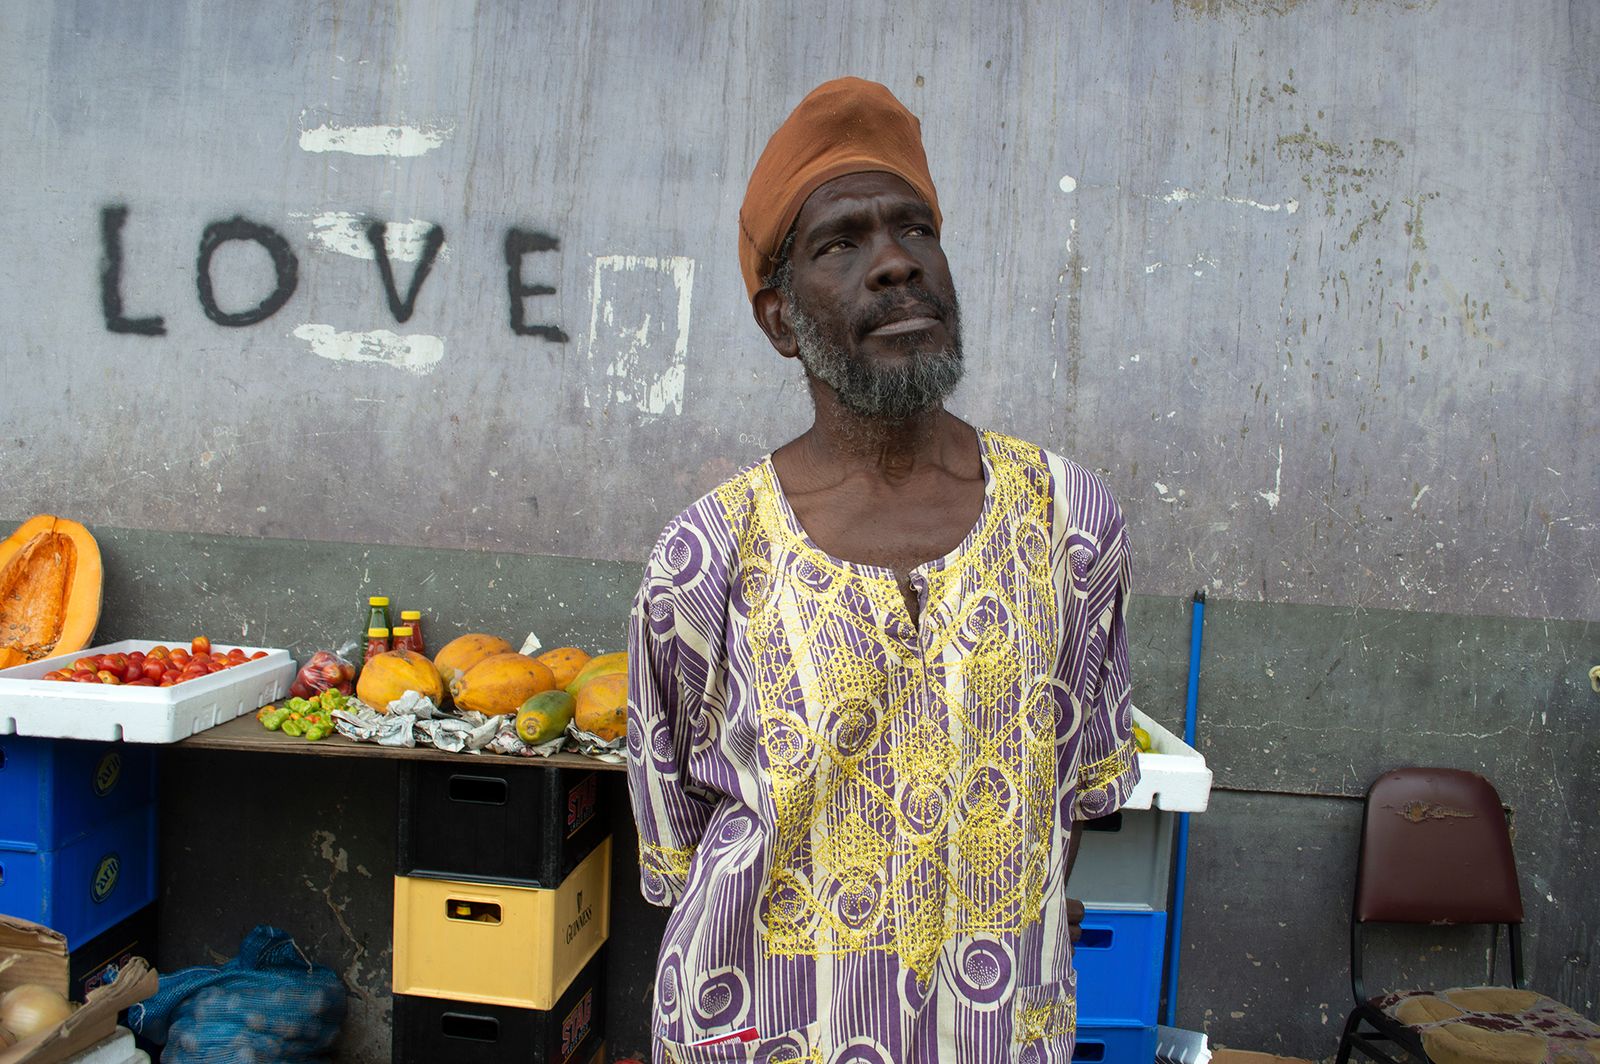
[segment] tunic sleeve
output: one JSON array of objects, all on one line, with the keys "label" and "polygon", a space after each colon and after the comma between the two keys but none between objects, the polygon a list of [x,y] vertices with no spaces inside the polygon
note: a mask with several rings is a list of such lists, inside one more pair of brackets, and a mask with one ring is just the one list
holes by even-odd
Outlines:
[{"label": "tunic sleeve", "polygon": [[647,565],[629,624],[628,784],[638,832],[642,895],[651,904],[671,907],[683,894],[694,854],[714,808],[693,786],[689,765],[696,722],[701,708],[703,686],[693,678],[705,676],[706,636],[685,613],[680,584],[684,582],[680,555],[682,540],[670,525]]},{"label": "tunic sleeve", "polygon": [[1105,547],[1086,573],[1085,591],[1093,624],[1101,637],[1088,641],[1095,653],[1087,664],[1090,685],[1080,743],[1074,819],[1083,820],[1107,816],[1124,804],[1140,777],[1132,728],[1126,625],[1126,613],[1131,575],[1126,528],[1120,511],[1115,510]]}]

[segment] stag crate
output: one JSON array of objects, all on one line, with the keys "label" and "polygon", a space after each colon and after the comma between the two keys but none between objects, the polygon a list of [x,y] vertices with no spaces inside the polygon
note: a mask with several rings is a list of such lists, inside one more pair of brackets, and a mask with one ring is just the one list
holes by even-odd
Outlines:
[{"label": "stag crate", "polygon": [[484,764],[496,759],[481,758],[468,765],[429,761],[413,761],[401,768],[400,781],[397,875],[405,876],[493,882],[548,888],[558,887],[607,835],[599,773],[586,770],[561,770],[514,761]]},{"label": "stag crate", "polygon": [[52,851],[0,849],[0,913],[40,923],[64,935],[69,951],[83,945],[153,902],[156,897],[156,806],[146,805],[112,819],[70,844]]},{"label": "stag crate", "polygon": [[504,884],[399,876],[395,880],[393,931],[393,993],[532,1009],[552,1009],[574,978],[582,971],[608,938],[611,842],[607,837],[557,888],[534,888]]},{"label": "stag crate", "polygon": [[117,742],[85,742],[0,735],[0,849],[55,851],[132,807],[148,805],[156,801],[156,752],[153,748]]},{"label": "stag crate", "polygon": [[1154,1026],[1132,1027],[1109,1027],[1086,1025],[1080,1022],[1076,1032],[1076,1041],[1071,1060],[1088,1064],[1151,1064],[1155,1057],[1157,1042],[1157,1032]]},{"label": "stag crate", "polygon": [[1165,942],[1166,913],[1133,906],[1122,908],[1086,908],[1081,937],[1073,947],[1078,1021],[1081,1025],[1116,1027],[1153,1027],[1156,1022]]},{"label": "stag crate", "polygon": [[392,1064],[510,1064],[585,1064],[602,1059],[605,990],[604,983],[605,960],[603,951],[590,960],[551,1009],[545,1010],[400,994],[393,995]]},{"label": "stag crate", "polygon": [[1067,888],[1067,895],[1083,900],[1086,905],[1143,905],[1159,911],[1167,908],[1173,857],[1176,814],[1157,810],[1131,811],[1126,808],[1106,817],[1081,822],[1075,826],[1082,832],[1079,849]]}]

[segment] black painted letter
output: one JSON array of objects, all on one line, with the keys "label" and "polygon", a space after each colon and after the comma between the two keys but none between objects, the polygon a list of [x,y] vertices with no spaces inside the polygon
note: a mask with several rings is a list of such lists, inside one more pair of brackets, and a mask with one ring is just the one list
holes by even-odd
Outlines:
[{"label": "black painted letter", "polygon": [[444,241],[442,227],[434,225],[426,236],[421,258],[413,276],[408,292],[402,301],[396,289],[393,272],[385,244],[386,222],[374,221],[368,226],[366,234],[375,254],[391,311],[397,322],[406,322],[412,316],[419,291]]},{"label": "black painted letter", "polygon": [[552,286],[524,283],[521,272],[522,258],[527,253],[559,250],[559,239],[541,232],[524,230],[513,227],[507,231],[505,242],[505,257],[508,269],[507,279],[510,302],[510,322],[512,330],[516,335],[537,336],[557,342],[567,342],[570,336],[555,325],[529,325],[525,323],[525,299],[531,296],[553,294],[556,290]]},{"label": "black painted letter", "polygon": [[103,254],[101,277],[101,291],[103,311],[107,330],[112,332],[151,336],[165,335],[166,331],[163,317],[128,318],[124,315],[121,290],[122,256],[121,231],[129,210],[125,205],[103,207],[101,225]]},{"label": "black painted letter", "polygon": [[[197,284],[200,303],[207,317],[219,325],[234,327],[250,325],[268,318],[286,303],[297,286],[298,262],[284,237],[272,228],[238,217],[206,226],[201,239],[197,264]],[[276,288],[255,308],[237,313],[224,312],[216,305],[210,273],[211,258],[220,245],[231,240],[253,240],[266,249],[271,257],[277,278]]]}]

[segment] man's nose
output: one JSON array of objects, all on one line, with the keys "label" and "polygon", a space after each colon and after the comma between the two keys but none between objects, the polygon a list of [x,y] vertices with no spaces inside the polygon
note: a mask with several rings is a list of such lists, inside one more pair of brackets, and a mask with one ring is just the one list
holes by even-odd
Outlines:
[{"label": "man's nose", "polygon": [[898,239],[888,233],[876,241],[875,253],[868,279],[869,288],[878,289],[898,287],[920,280],[922,273],[921,264]]}]

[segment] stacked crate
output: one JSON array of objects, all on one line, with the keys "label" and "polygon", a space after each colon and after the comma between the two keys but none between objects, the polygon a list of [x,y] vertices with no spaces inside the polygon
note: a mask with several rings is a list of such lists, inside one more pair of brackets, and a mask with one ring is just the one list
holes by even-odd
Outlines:
[{"label": "stacked crate", "polygon": [[604,946],[609,932],[610,847],[598,773],[515,764],[462,766],[458,763],[424,761],[407,764],[401,771],[399,841],[394,910],[394,1064],[499,1064],[514,1061],[536,1064],[586,1064],[603,1056]]},{"label": "stacked crate", "polygon": [[156,749],[120,742],[93,742],[0,735],[0,914],[37,922],[60,932],[67,939],[71,996],[79,1001],[132,956],[153,957],[157,886]]},{"label": "stacked crate", "polygon": [[1150,1064],[1154,1057],[1167,922],[1167,909],[1176,814],[1162,810],[1126,810],[1079,825],[1083,833],[1067,892],[1086,905],[1081,937],[1074,947],[1077,995],[1077,1048],[1072,1059],[1110,1064]]},{"label": "stacked crate", "polygon": [[1109,1064],[1151,1064],[1155,1055],[1178,815],[1206,810],[1213,775],[1200,754],[1135,707],[1133,721],[1150,734],[1154,751],[1138,754],[1141,779],[1117,814],[1078,825],[1083,832],[1067,893],[1085,903],[1082,937],[1074,948],[1077,1000],[1077,1040],[1073,1060]]}]

